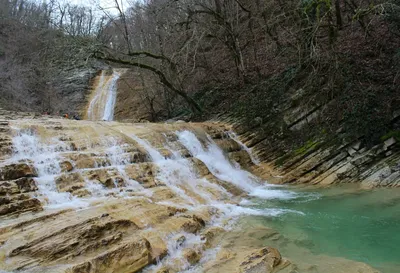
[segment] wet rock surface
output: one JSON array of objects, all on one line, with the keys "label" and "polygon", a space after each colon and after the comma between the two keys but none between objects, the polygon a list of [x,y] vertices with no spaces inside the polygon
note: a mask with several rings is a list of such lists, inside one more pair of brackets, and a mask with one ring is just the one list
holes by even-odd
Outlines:
[{"label": "wet rock surface", "polygon": [[[3,220],[0,227],[0,269],[25,272],[94,272],[137,272],[163,259],[172,251],[168,245],[170,234],[178,236],[176,243],[181,255],[174,258],[179,266],[166,266],[168,272],[177,272],[183,267],[198,264],[206,247],[200,235],[211,222],[212,217],[218,216],[219,210],[189,210],[187,201],[203,203],[206,197],[188,185],[191,180],[210,179],[207,191],[214,198],[222,200],[228,197],[228,192],[234,192],[228,184],[213,176],[202,162],[191,157],[187,149],[178,143],[175,131],[190,129],[196,132],[206,141],[207,130],[213,135],[228,128],[222,125],[183,124],[138,126],[131,124],[108,123],[96,124],[85,121],[71,121],[39,116],[29,122],[17,113],[11,113],[13,118],[5,123],[1,138],[6,139],[9,146],[5,147],[0,166],[0,216]],[[130,137],[130,133],[137,135],[160,151],[161,164],[153,160],[144,146]],[[182,163],[172,167],[170,174],[164,173],[169,163],[175,160],[172,150],[182,154]],[[218,139],[219,144],[228,152],[240,149],[229,139]],[[186,198],[170,184],[170,177],[183,180],[179,186]],[[191,171],[188,177],[180,175],[181,167]],[[211,247],[211,230],[205,234]],[[165,138],[171,140],[169,148],[165,148]],[[197,241],[193,246],[191,240]],[[11,123],[14,129],[9,128]]]},{"label": "wet rock surface", "polygon": [[[57,272],[73,273],[150,272],[180,272],[190,268],[198,272],[276,272],[289,267],[289,262],[275,249],[264,245],[242,246],[235,243],[241,241],[236,237],[227,243],[221,244],[223,236],[231,232],[222,227],[229,224],[232,219],[231,213],[246,193],[246,189],[222,179],[221,169],[210,168],[203,156],[208,154],[195,155],[208,140],[207,134],[221,147],[216,156],[225,152],[227,157],[248,170],[257,169],[249,156],[238,143],[227,137],[228,125],[209,123],[139,124],[61,120],[49,117],[38,117],[28,120],[14,113],[0,137],[9,140],[11,147],[7,147],[0,156],[0,270],[24,272],[52,273]],[[190,130],[198,141],[195,147],[183,145],[175,132]],[[278,236],[274,230],[271,236]]]}]

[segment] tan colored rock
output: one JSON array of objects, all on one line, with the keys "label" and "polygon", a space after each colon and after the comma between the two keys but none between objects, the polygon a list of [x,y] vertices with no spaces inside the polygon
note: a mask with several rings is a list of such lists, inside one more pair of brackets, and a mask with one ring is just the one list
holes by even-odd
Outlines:
[{"label": "tan colored rock", "polygon": [[42,209],[42,208],[41,204],[39,200],[34,198],[23,200],[19,200],[12,202],[7,203],[1,205],[1,199],[0,202],[0,216],[12,214],[16,213],[20,213],[28,211],[38,211]]},{"label": "tan colored rock", "polygon": [[205,244],[207,247],[211,247],[214,239],[219,235],[225,232],[225,231],[223,228],[219,227],[210,227],[206,229],[201,233],[201,239],[204,240],[205,240]]},{"label": "tan colored rock", "polygon": [[69,172],[73,170],[73,164],[72,166],[71,162],[67,161],[64,161],[60,163],[61,170],[64,172]]},{"label": "tan colored rock", "polygon": [[157,257],[160,259],[164,257],[168,254],[168,251],[167,246],[165,242],[156,231],[147,231],[141,234],[150,244],[151,248],[151,256],[153,257]]},{"label": "tan colored rock", "polygon": [[201,257],[201,255],[196,251],[192,249],[185,249],[183,252],[183,257],[192,265],[198,263]]},{"label": "tan colored rock", "polygon": [[239,272],[244,273],[268,272],[272,272],[275,267],[278,266],[282,259],[281,255],[277,249],[270,247],[266,247],[253,252],[247,256],[245,260],[240,264]]},{"label": "tan colored rock", "polygon": [[84,158],[75,162],[75,164],[76,168],[80,169],[95,168],[97,165],[96,160],[93,158]]},{"label": "tan colored rock", "polygon": [[104,253],[99,255],[91,260],[74,267],[67,272],[69,273],[112,273],[116,272],[125,273],[137,272],[154,261],[154,259],[151,255],[149,242],[142,238],[138,238],[137,240],[134,240],[121,246],[116,247]]},{"label": "tan colored rock", "polygon": [[84,171],[82,175],[91,181],[95,181],[100,183],[104,186],[108,188],[122,187],[125,186],[125,181],[120,175],[117,169],[113,168],[109,168],[105,169],[101,169],[97,169]]},{"label": "tan colored rock", "polygon": [[32,178],[25,177],[15,180],[15,182],[19,189],[21,193],[28,192],[36,191],[38,189],[35,180]]},{"label": "tan colored rock", "polygon": [[128,165],[125,167],[125,171],[129,178],[134,180],[140,183],[143,187],[147,188],[151,188],[157,186],[157,184],[154,178],[155,174],[155,167],[153,163],[145,162],[147,163],[143,163]]},{"label": "tan colored rock", "polygon": [[15,182],[6,181],[2,181],[1,183],[0,181],[0,196],[10,194],[15,194],[20,192],[20,189],[19,191],[18,187]]},{"label": "tan colored rock", "polygon": [[68,259],[91,252],[97,253],[100,251],[107,249],[121,241],[125,234],[137,229],[137,226],[132,222],[128,220],[115,220],[108,217],[94,217],[75,225],[70,226],[52,233],[51,232],[14,249],[10,253],[10,257],[22,255],[44,259],[47,261],[52,261],[64,259]]},{"label": "tan colored rock", "polygon": [[230,160],[239,163],[242,168],[246,168],[247,169],[253,165],[252,161],[248,152],[244,150],[239,150],[241,151],[235,151],[228,154],[228,156]]},{"label": "tan colored rock", "polygon": [[29,192],[35,191],[37,190],[37,186],[35,181],[33,178],[23,177],[13,181],[6,181],[0,182],[0,196],[2,195],[9,194],[13,194]]},{"label": "tan colored rock", "polygon": [[163,267],[159,269],[155,272],[158,273],[170,273],[170,271],[167,267]]},{"label": "tan colored rock", "polygon": [[87,197],[91,196],[91,195],[90,191],[84,188],[80,188],[80,189],[75,190],[71,193],[75,196],[78,197]]},{"label": "tan colored rock", "polygon": [[16,164],[11,164],[0,168],[0,181],[13,180],[18,179],[24,177],[36,177],[37,173],[35,169],[31,166],[25,163],[20,163]]},{"label": "tan colored rock", "polygon": [[224,152],[229,153],[239,151],[243,148],[236,142],[236,141],[230,138],[224,138],[222,139],[218,139],[214,140],[215,142]]},{"label": "tan colored rock", "polygon": [[63,192],[71,192],[78,189],[83,188],[85,185],[84,180],[81,174],[77,172],[73,172],[75,173],[66,173],[61,175],[55,179],[55,181],[58,191]]},{"label": "tan colored rock", "polygon": [[210,172],[206,165],[203,162],[196,158],[192,158],[190,159],[196,168],[196,170],[201,177],[204,177],[210,174]]}]

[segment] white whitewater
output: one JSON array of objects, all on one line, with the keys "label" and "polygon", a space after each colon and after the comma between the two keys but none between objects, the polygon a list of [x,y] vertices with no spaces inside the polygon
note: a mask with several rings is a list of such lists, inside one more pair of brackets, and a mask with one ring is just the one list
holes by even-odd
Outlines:
[{"label": "white whitewater", "polygon": [[[229,196],[229,193],[223,188],[209,182],[205,179],[198,176],[194,168],[188,159],[184,158],[176,151],[175,151],[170,147],[167,148],[172,152],[173,158],[167,158],[165,157],[145,140],[141,139],[134,135],[130,135],[130,137],[143,147],[148,153],[154,163],[155,163],[159,170],[156,175],[156,178],[166,185],[176,194],[185,200],[190,205],[209,204],[213,203],[215,199],[207,188],[218,191],[222,195]],[[199,199],[204,202],[199,203]]]},{"label": "white whitewater", "polygon": [[269,185],[264,182],[259,180],[257,177],[246,171],[241,169],[240,166],[234,166],[226,157],[221,149],[209,138],[209,143],[207,148],[204,148],[201,143],[193,133],[189,131],[183,131],[177,133],[180,142],[188,149],[192,156],[201,160],[216,177],[220,179],[231,183],[245,191],[251,196],[255,196],[260,198],[271,199],[275,198],[282,199],[291,199],[296,197],[295,193],[288,191],[278,189],[274,189],[272,185]]},{"label": "white whitewater", "polygon": [[[176,195],[185,200],[186,204],[192,209],[197,206],[211,205],[222,210],[226,209],[235,216],[243,213],[258,214],[271,214],[271,212],[266,213],[238,206],[231,206],[228,201],[232,195],[221,186],[202,177],[197,173],[196,168],[190,160],[181,156],[177,148],[173,149],[166,139],[164,148],[168,149],[171,153],[171,158],[165,157],[147,141],[131,134],[126,134],[147,151],[150,159],[158,167],[155,176],[156,180],[170,188]],[[71,152],[71,148],[66,143],[59,140],[55,137],[48,139],[44,142],[30,130],[14,128],[16,133],[13,139],[14,152],[13,161],[26,160],[31,161],[38,172],[37,181],[41,197],[49,206],[82,205],[83,199],[75,197],[67,192],[58,192],[55,181],[58,176],[62,174],[61,166],[64,161],[70,160],[62,155]],[[176,132],[179,141],[193,156],[203,162],[214,176],[223,181],[230,183],[248,193],[248,195],[266,199],[291,199],[297,197],[295,193],[269,185],[250,173],[231,163],[220,148],[210,139],[205,148],[193,132],[189,131]],[[124,150],[125,144],[120,139],[113,137],[104,137],[101,145],[108,163],[103,166],[96,166],[95,170],[103,168],[108,172],[116,169],[126,183],[125,188],[131,191],[147,193],[145,189],[136,181],[129,178],[125,171],[125,167],[130,164],[129,157]],[[101,197],[108,196],[113,189],[104,188],[101,184],[86,180],[86,187],[94,197]],[[116,187],[115,191],[119,197],[126,192]],[[99,152],[89,150],[84,152],[94,155]],[[80,172],[85,171],[77,169],[73,172]],[[235,212],[230,210],[234,208]]]},{"label": "white whitewater", "polygon": [[[13,139],[13,147],[14,153],[10,161],[13,162],[23,161],[32,162],[38,173],[38,177],[34,179],[37,182],[39,198],[47,208],[80,207],[84,207],[88,206],[90,201],[100,197],[106,197],[112,193],[120,197],[125,197],[126,190],[133,191],[141,191],[145,197],[148,193],[138,182],[131,179],[127,176],[124,169],[127,164],[130,164],[128,156],[123,149],[125,145],[121,145],[117,139],[113,137],[105,137],[101,144],[104,149],[105,155],[109,163],[104,166],[97,166],[93,169],[105,169],[107,172],[117,168],[119,174],[124,180],[126,184],[123,191],[116,186],[114,190],[106,188],[97,182],[85,179],[86,189],[92,194],[92,198],[79,198],[72,195],[68,192],[59,192],[56,185],[56,179],[62,174],[62,170],[61,166],[63,162],[70,161],[65,155],[73,151],[70,146],[55,137],[48,139],[44,142],[31,130],[14,128],[16,133]],[[88,169],[73,171],[79,173]],[[89,148],[93,144],[87,140]],[[96,151],[86,152],[95,155]]]},{"label": "white whitewater", "polygon": [[61,153],[64,152],[70,151],[70,147],[55,138],[50,139],[50,143],[43,143],[40,139],[33,131],[25,129],[26,130],[15,129],[17,132],[13,139],[14,156],[10,159],[13,161],[31,161],[37,171],[38,175],[35,179],[37,183],[39,196],[38,197],[41,201],[49,207],[68,207],[85,206],[86,203],[73,196],[67,192],[59,192],[57,189],[55,179],[62,171],[60,165],[62,160]]},{"label": "white whitewater", "polygon": [[88,120],[97,120],[112,121],[114,116],[114,109],[116,101],[117,95],[118,81],[121,75],[126,72],[126,69],[113,69],[112,75],[107,75],[107,71],[102,71],[98,81],[98,83],[94,91],[93,97],[90,102],[87,113]]},{"label": "white whitewater", "polygon": [[253,152],[250,147],[249,149],[244,143],[239,140],[239,138],[235,132],[231,131],[227,132],[228,136],[241,146],[243,150],[245,150],[248,154],[253,164],[258,165],[260,165],[260,161],[258,157]]},{"label": "white whitewater", "polygon": [[[172,153],[172,158],[166,158],[155,148],[147,141],[139,138],[131,134],[131,138],[144,147],[151,158],[157,165],[159,169],[158,178],[170,188],[174,192],[187,202],[192,210],[201,209],[205,207],[211,207],[220,211],[213,219],[209,225],[222,227],[226,229],[230,228],[228,220],[232,220],[243,215],[255,215],[273,217],[277,216],[283,213],[298,213],[298,212],[278,208],[276,209],[265,209],[261,210],[230,203],[231,195],[223,188],[203,178],[199,179],[194,167],[188,159],[184,158],[169,144],[167,140],[165,145]],[[243,170],[238,166],[234,167],[218,146],[210,138],[205,148],[193,132],[189,131],[176,132],[179,142],[191,153],[193,157],[200,159],[217,178],[224,181],[232,184],[246,191],[251,195],[267,199],[278,198],[288,199],[295,197],[292,193],[288,191],[261,186],[264,182],[251,174]],[[194,269],[183,257],[184,249],[190,248],[203,253],[202,242],[200,235],[188,234],[184,232],[178,234],[169,234],[164,239],[167,243],[169,255],[156,265],[148,268],[143,272],[156,272],[164,266],[175,265],[179,261],[181,272],[202,272],[201,265],[214,258],[215,249],[208,250]],[[186,188],[191,190],[187,192],[194,192],[204,201],[199,203],[199,198],[193,198],[187,194]],[[215,190],[223,195],[220,199],[210,195],[210,189]],[[184,236],[186,239],[182,245],[176,245],[176,237]],[[175,205],[171,203],[163,202],[167,205]]]}]

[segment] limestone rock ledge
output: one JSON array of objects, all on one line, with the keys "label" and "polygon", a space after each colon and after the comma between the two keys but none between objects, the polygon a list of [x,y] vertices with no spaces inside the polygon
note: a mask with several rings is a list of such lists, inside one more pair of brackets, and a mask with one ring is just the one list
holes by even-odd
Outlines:
[{"label": "limestone rock ledge", "polygon": [[[178,142],[174,131],[188,129],[197,133],[201,142],[207,140],[206,132],[226,153],[235,154],[238,161],[246,157],[246,153],[241,155],[241,148],[235,141],[225,137],[228,127],[221,124],[157,124],[139,125],[116,123],[97,123],[86,121],[74,121],[8,112],[0,116],[0,139],[4,140],[0,150],[0,270],[39,273],[109,273],[113,272],[126,273],[139,272],[145,268],[155,266],[159,260],[164,262],[166,272],[178,272],[189,266],[197,266],[209,249],[216,247],[212,239],[226,230],[212,226],[214,219],[224,214],[221,210],[205,206],[191,210],[184,207],[185,200],[162,181],[160,166],[152,162],[144,149],[129,137],[130,132],[150,141],[166,159],[173,157],[171,151],[162,147],[166,137],[196,171],[199,180],[206,178],[212,186],[207,190],[212,199],[233,203],[237,202],[244,191],[215,177],[200,160],[190,157],[190,153]],[[47,140],[55,141],[57,145],[44,152],[58,155],[50,158],[23,158],[23,153],[11,145],[16,133],[27,133],[26,137],[35,136],[36,147],[28,147],[27,154],[47,149]],[[53,191],[60,194],[70,194],[71,206],[51,206],[50,197],[44,195],[46,183],[54,183]],[[204,202],[204,198],[184,184],[180,187],[187,195],[200,203]],[[268,254],[261,252],[266,258],[259,257],[267,268],[274,268],[276,261]],[[42,181],[43,172],[49,168],[56,171],[50,182]],[[101,195],[97,196],[96,189],[101,189]],[[180,253],[167,258],[176,251]],[[177,175],[175,170],[169,175]],[[251,264],[256,261],[254,255]]]}]

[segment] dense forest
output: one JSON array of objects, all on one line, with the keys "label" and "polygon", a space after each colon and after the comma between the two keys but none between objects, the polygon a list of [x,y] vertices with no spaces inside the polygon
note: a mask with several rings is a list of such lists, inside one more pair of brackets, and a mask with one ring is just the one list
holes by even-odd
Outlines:
[{"label": "dense forest", "polygon": [[344,132],[344,137],[355,138],[362,136],[373,142],[398,125],[392,123],[400,108],[400,0],[338,0],[153,0],[133,1],[124,7],[121,2],[115,0],[108,6],[78,6],[54,0],[43,2],[23,0],[0,0],[0,102],[2,107],[23,110],[43,111],[47,109],[57,110],[57,102],[66,96],[65,85],[71,85],[68,73],[90,69],[89,77],[104,66],[129,67],[135,70],[141,78],[143,103],[148,104],[154,121],[180,116],[196,119],[205,119],[218,115],[232,116],[242,121],[248,130],[269,122],[262,130],[280,132],[280,137],[290,134],[291,122],[282,114],[287,108],[299,106],[307,113],[318,112],[318,118],[311,120],[319,126],[309,126],[305,133],[307,140],[311,135]]}]

